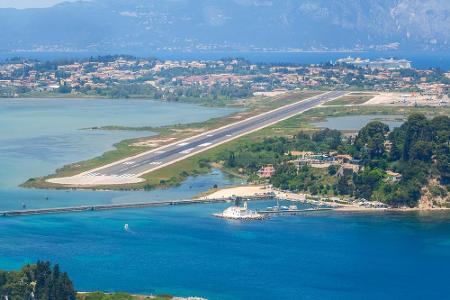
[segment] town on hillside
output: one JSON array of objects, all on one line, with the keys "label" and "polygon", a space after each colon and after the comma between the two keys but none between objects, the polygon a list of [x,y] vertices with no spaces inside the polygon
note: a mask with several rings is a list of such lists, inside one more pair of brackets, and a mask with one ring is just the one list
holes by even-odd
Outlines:
[{"label": "town on hillside", "polygon": [[450,85],[450,73],[437,69],[420,70],[412,67],[410,61],[391,59],[367,60],[350,58],[342,59],[330,63],[306,65],[294,64],[256,64],[243,59],[201,60],[185,61],[146,59],[129,56],[106,56],[80,60],[52,61],[42,61],[14,58],[0,62],[0,97],[41,97],[54,96],[126,98],[131,97],[160,99],[170,101],[208,101],[246,98],[253,95],[274,96],[294,89],[330,89],[410,92],[439,100],[440,105],[448,105],[448,97]]}]

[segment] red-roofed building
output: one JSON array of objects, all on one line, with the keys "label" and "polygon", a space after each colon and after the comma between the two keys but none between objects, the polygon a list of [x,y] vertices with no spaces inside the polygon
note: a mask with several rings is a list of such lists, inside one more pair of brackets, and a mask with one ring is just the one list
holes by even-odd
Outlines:
[{"label": "red-roofed building", "polygon": [[274,169],[273,165],[268,165],[266,166],[261,168],[258,172],[259,177],[264,178],[270,178],[274,175],[275,171],[275,167]]}]

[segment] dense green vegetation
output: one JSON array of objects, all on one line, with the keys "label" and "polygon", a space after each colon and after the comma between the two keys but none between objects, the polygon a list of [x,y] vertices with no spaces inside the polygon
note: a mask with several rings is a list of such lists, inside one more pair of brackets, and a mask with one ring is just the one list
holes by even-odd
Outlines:
[{"label": "dense green vegetation", "polygon": [[51,300],[76,300],[76,293],[72,283],[67,274],[68,273],[61,272],[58,265],[53,266],[53,268],[49,262],[38,261],[36,265],[28,265],[24,267],[19,271],[12,271],[8,272],[4,271],[0,271],[0,299],[19,300],[28,299]]},{"label": "dense green vegetation", "polygon": [[262,142],[254,143],[250,141],[239,146],[241,147],[223,153],[222,158],[225,162],[225,166],[231,168],[243,168],[250,173],[256,172],[262,165],[271,164],[278,165],[288,160],[293,157],[286,156],[285,154],[293,150],[310,151],[318,151],[325,152],[335,150],[342,145],[342,133],[336,130],[325,129],[314,133],[310,136],[302,131],[292,138],[280,137],[265,138]]},{"label": "dense green vegetation", "polygon": [[295,157],[289,155],[291,151],[295,150],[304,151],[310,151],[326,153],[340,149],[344,147],[342,133],[336,130],[325,129],[315,132],[311,135],[301,132],[291,138],[283,137],[276,137],[266,138],[260,142],[254,142],[250,140],[237,146],[231,151],[223,151],[219,156],[219,160],[224,161],[224,167],[233,169],[237,172],[243,172],[247,174],[252,181],[260,181],[256,173],[263,165],[273,164],[276,168],[276,173],[271,179],[271,183],[276,187],[288,190],[297,191],[308,191],[313,194],[335,194],[336,180],[328,174],[334,170],[315,169],[307,166],[305,166],[298,170],[294,164],[290,163]]},{"label": "dense green vegetation", "polygon": [[[355,138],[344,138],[339,131],[326,129],[309,134],[301,132],[290,138],[282,137],[267,138],[260,142],[249,141],[230,151],[224,151],[220,157],[226,167],[244,172],[253,180],[258,180],[257,171],[264,165],[271,164],[276,167],[275,175],[269,180],[275,187],[295,191],[302,191],[314,194],[345,195],[384,202],[392,206],[416,206],[426,186],[432,191],[433,196],[446,196],[450,187],[450,120],[448,116],[439,116],[429,120],[423,114],[412,114],[402,126],[390,132],[388,126],[378,121],[371,122],[361,129]],[[294,150],[303,151],[312,151],[316,153],[328,153],[333,152],[351,155],[361,167],[361,171],[348,174],[338,174],[338,166],[332,165],[326,171],[306,166],[297,167],[292,163],[293,157],[287,154]],[[389,172],[396,172],[401,175],[394,178]]]},{"label": "dense green vegetation", "polygon": [[[449,145],[450,137],[450,119],[444,115],[429,120],[422,114],[412,114],[401,127],[395,129],[388,134],[389,130],[386,125],[379,122],[373,122],[369,124],[360,131],[351,150],[354,156],[361,159],[365,167],[364,171],[354,175],[352,179],[355,196],[369,199],[380,200],[394,206],[408,205],[415,206],[422,193],[422,189],[427,186],[430,180],[434,179],[447,189],[449,185],[450,151]],[[384,181],[384,172],[390,169],[403,175],[400,181],[392,183]],[[386,146],[387,140],[391,144],[389,152]]]},{"label": "dense green vegetation", "polygon": [[[75,91],[78,93],[94,96],[117,99],[136,98],[145,98],[169,101],[174,102],[180,101],[187,102],[207,102],[213,104],[223,104],[222,101],[245,98],[253,95],[249,85],[241,86],[237,86],[229,84],[225,85],[216,84],[210,87],[198,85],[186,86],[177,86],[176,84],[170,89],[163,91],[155,88],[147,84],[137,83],[130,83],[114,84],[110,83],[108,88],[100,89],[80,89]],[[73,91],[62,85],[57,92],[67,94]]]}]

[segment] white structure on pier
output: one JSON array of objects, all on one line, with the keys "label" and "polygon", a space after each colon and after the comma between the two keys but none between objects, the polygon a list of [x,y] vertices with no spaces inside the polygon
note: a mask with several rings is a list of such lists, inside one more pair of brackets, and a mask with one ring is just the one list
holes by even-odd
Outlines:
[{"label": "white structure on pier", "polygon": [[240,220],[238,219],[245,220],[255,220],[262,219],[265,217],[264,216],[256,212],[249,209],[248,210],[248,205],[246,200],[243,207],[237,206],[232,206],[226,209],[221,213],[217,214],[214,214],[214,216],[222,218]]}]

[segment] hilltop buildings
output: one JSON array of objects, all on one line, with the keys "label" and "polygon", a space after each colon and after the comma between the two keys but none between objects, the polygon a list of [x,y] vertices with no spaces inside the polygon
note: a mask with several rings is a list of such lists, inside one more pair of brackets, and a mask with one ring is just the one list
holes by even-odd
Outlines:
[{"label": "hilltop buildings", "polygon": [[100,57],[82,61],[58,62],[46,62],[21,60],[0,62],[0,97],[19,97],[25,95],[71,94],[76,95],[103,96],[115,98],[132,97],[146,97],[167,100],[177,100],[188,98],[224,97],[228,99],[246,98],[252,95],[267,96],[275,96],[291,90],[300,89],[319,89],[323,87],[339,89],[352,89],[378,91],[410,91],[442,97],[448,94],[450,89],[450,73],[444,73],[437,70],[413,70],[409,61],[392,59],[368,60],[348,58],[339,60],[334,64],[291,65],[255,64],[244,60],[228,59],[209,61],[176,61],[172,60],[142,59],[130,57]]}]

